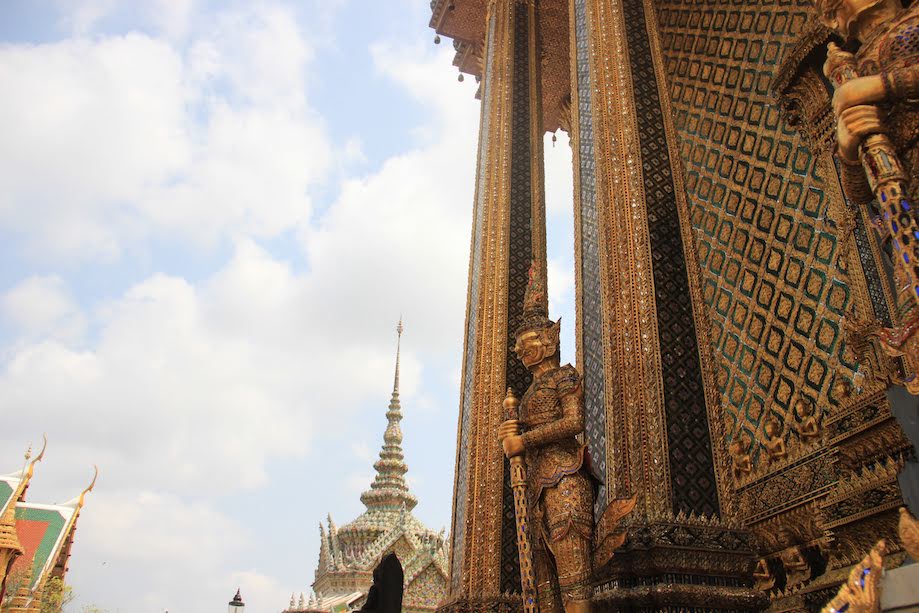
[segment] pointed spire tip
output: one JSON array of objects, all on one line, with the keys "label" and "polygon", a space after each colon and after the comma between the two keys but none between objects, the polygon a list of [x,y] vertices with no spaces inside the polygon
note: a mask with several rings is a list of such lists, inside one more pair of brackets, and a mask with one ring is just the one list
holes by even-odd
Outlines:
[{"label": "pointed spire tip", "polygon": [[400,314],[399,322],[396,329],[397,333],[397,350],[395,370],[393,393],[394,398],[399,391],[399,379],[400,371],[399,367],[400,363],[401,341],[401,336],[404,330],[404,328],[401,315]]}]

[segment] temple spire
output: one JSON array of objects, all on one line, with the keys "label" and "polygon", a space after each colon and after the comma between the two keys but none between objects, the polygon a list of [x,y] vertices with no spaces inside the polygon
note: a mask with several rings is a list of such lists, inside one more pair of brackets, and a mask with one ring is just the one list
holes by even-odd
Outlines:
[{"label": "temple spire", "polygon": [[399,366],[401,346],[401,337],[404,329],[401,317],[397,326],[397,349],[393,391],[386,415],[388,422],[384,435],[384,443],[378,460],[374,465],[376,475],[370,489],[361,494],[361,500],[368,509],[387,509],[397,511],[404,505],[409,511],[416,506],[417,500],[408,490],[404,477],[407,470],[401,445],[402,435],[400,424],[402,417],[399,395]]},{"label": "temple spire", "polygon": [[396,329],[397,333],[397,347],[395,369],[393,392],[392,399],[398,404],[399,382],[399,368],[400,360],[401,338],[404,329],[401,315]]}]

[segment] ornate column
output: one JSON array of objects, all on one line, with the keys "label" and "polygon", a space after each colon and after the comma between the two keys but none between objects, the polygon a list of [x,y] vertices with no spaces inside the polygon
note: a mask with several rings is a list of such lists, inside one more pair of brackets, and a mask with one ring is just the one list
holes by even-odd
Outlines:
[{"label": "ornate column", "polygon": [[[495,434],[502,418],[502,403],[508,386],[520,394],[529,386],[529,375],[512,352],[514,331],[519,322],[529,266],[534,259],[545,267],[545,218],[544,213],[540,63],[537,56],[539,3],[532,0],[490,0],[487,5],[484,41],[479,50],[482,104],[469,278],[453,516],[450,596],[445,610],[485,610],[519,606],[519,597],[507,596],[520,588],[513,505],[508,467]],[[434,3],[435,22],[443,11],[476,11],[466,3],[449,9],[443,1]]]},{"label": "ornate column", "polygon": [[618,497],[636,496],[639,503],[628,519],[628,538],[607,569],[601,569],[598,597],[608,609],[646,607],[658,610],[708,608],[746,609],[759,605],[750,580],[753,550],[750,534],[740,527],[730,491],[729,462],[722,445],[724,434],[700,276],[663,69],[654,4],[649,0],[570,0],[573,146],[575,154],[575,210],[578,316],[578,362],[584,374],[588,441],[594,463],[606,483],[598,505]]}]

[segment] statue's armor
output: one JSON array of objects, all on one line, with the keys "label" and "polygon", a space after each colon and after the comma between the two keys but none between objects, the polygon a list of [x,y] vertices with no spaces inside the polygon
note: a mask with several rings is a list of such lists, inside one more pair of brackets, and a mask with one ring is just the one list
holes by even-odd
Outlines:
[{"label": "statue's armor", "polygon": [[[529,500],[533,523],[533,550],[541,612],[560,611],[559,594],[565,601],[590,599],[591,549],[593,531],[593,509],[595,478],[591,475],[586,447],[575,438],[583,429],[584,417],[580,374],[570,365],[564,365],[536,377],[521,400],[520,415],[526,457]],[[558,584],[553,578],[557,572]]]}]

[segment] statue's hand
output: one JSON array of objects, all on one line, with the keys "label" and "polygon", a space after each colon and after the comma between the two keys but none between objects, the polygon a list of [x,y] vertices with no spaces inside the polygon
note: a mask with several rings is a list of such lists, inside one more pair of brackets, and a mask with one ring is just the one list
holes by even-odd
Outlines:
[{"label": "statue's hand", "polygon": [[521,433],[521,428],[519,420],[507,420],[500,425],[498,429],[498,438],[503,441],[506,438],[510,436],[519,436]]},{"label": "statue's hand", "polygon": [[837,118],[847,109],[860,105],[877,103],[885,100],[887,96],[882,77],[878,75],[872,75],[853,79],[845,83],[836,90],[833,97],[833,111]]},{"label": "statue's hand", "polygon": [[837,139],[840,155],[849,162],[858,162],[858,148],[864,138],[872,134],[882,133],[886,131],[881,120],[880,113],[877,107],[869,105],[860,105],[846,109],[839,115],[837,125]]},{"label": "statue's hand", "polygon": [[502,446],[505,454],[508,458],[512,458],[524,454],[524,448],[523,437],[519,435],[512,435],[501,439]]}]

